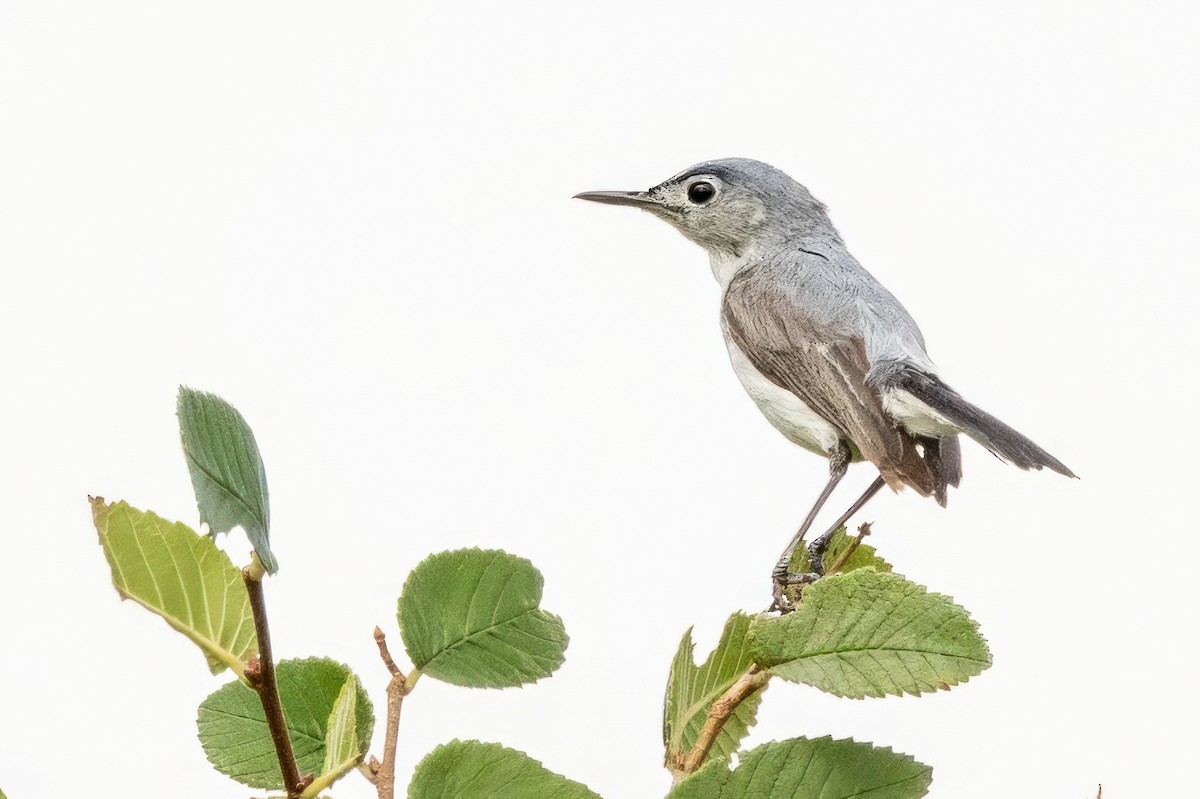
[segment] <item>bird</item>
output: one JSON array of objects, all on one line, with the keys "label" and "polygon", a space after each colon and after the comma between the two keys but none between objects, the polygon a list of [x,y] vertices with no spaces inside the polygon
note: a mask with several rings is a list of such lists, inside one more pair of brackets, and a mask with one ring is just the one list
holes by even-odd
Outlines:
[{"label": "bird", "polygon": [[[720,324],[735,374],[766,419],[792,443],[829,459],[829,479],[772,571],[774,609],[789,610],[782,587],[810,582],[824,573],[821,557],[832,536],[885,485],[898,492],[907,487],[946,506],[948,490],[959,485],[963,473],[959,435],[966,435],[1001,459],[1025,470],[1046,468],[1072,478],[1075,473],[1030,439],[967,400],[943,380],[929,356],[922,333],[905,307],[853,257],[822,203],[788,174],[766,163],[746,158],[726,158],[699,163],[645,191],[590,191],[574,195],[577,199],[642,209],[663,220],[708,252],[712,272],[721,288]],[[869,461],[879,472],[874,481],[838,520],[809,546],[812,572],[789,574],[792,557],[852,462]]]}]

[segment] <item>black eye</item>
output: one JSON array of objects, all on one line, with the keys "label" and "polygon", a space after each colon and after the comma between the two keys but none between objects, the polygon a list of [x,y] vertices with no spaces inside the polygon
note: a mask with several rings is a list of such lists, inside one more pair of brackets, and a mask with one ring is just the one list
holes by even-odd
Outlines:
[{"label": "black eye", "polygon": [[691,185],[687,191],[687,195],[690,201],[698,205],[702,205],[710,201],[715,195],[715,188],[711,183],[704,181],[700,181]]}]

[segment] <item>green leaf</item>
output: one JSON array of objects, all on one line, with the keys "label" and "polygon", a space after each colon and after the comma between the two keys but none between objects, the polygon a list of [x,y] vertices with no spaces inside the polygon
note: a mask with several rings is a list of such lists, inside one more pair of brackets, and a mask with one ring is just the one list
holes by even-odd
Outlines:
[{"label": "green leaf", "polygon": [[[370,740],[374,722],[372,704],[355,675],[345,666],[326,658],[280,661],[276,667],[277,688],[300,774],[314,774],[324,787],[362,760]],[[209,760],[218,771],[250,787],[271,790],[283,789],[281,771],[258,693],[242,682],[232,682],[218,689],[200,704],[198,714],[199,739]]]},{"label": "green leaf", "polygon": [[94,523],[118,593],[162,617],[171,626],[202,648],[214,675],[228,667],[240,677],[244,672],[246,660],[258,650],[252,614],[240,571],[212,541],[179,522],[169,522],[150,512],[140,511],[122,502],[109,505],[100,497],[90,499]]},{"label": "green leaf", "polygon": [[409,786],[408,799],[492,799],[497,796],[506,799],[601,799],[584,785],[550,771],[524,753],[495,744],[456,740],[437,747],[417,765]]},{"label": "green leaf", "polygon": [[269,500],[264,466],[251,429],[239,412],[231,405],[217,396],[181,386],[178,398],[178,414],[182,443],[202,521],[214,536],[240,526],[246,533],[264,567],[273,575],[279,566],[269,546]]},{"label": "green leaf", "polygon": [[[666,763],[669,768],[681,766],[684,757],[694,746],[712,705],[753,663],[749,641],[750,617],[743,613],[734,613],[727,621],[717,646],[701,666],[694,663],[694,645],[690,630],[684,635],[672,664],[667,686],[664,708],[664,742],[666,749]],[[762,694],[761,689],[739,704],[737,709],[725,724],[709,752],[708,758],[727,759],[737,750],[739,743],[753,725]]]},{"label": "green leaf", "polygon": [[326,738],[326,754],[321,774],[341,773],[355,766],[365,751],[363,743],[359,738],[356,718],[358,686],[356,679],[348,678],[343,685],[329,717]]},{"label": "green leaf", "polygon": [[862,569],[818,580],[805,590],[803,604],[794,612],[779,617],[755,619],[751,628],[751,644],[756,662],[787,680],[802,682],[838,696],[854,697],[915,694],[959,684],[990,666],[987,644],[965,610],[947,597],[932,592],[897,575]]},{"label": "green leaf", "polygon": [[[861,568],[871,568],[881,572],[892,572],[892,565],[879,556],[873,546],[860,542],[845,560],[841,562],[845,552],[852,546],[858,536],[848,535],[847,529],[843,526],[833,535],[822,559],[827,575],[838,573],[845,573]],[[806,546],[799,546],[795,552],[789,565],[789,571],[794,574],[804,574],[812,571],[810,552]]]},{"label": "green leaf", "polygon": [[539,608],[543,584],[542,576],[529,561],[497,550],[466,549],[432,555],[415,567],[406,580],[398,605],[398,622],[409,657],[419,670],[445,682],[472,687],[508,687],[529,683],[550,675],[562,664],[568,639],[561,619]]},{"label": "green leaf", "polygon": [[765,744],[743,754],[737,767],[731,772],[722,761],[710,760],[698,771],[678,784],[669,794],[669,799],[848,799],[853,796],[874,799],[916,799],[926,795],[932,776],[932,769],[910,757],[864,743],[825,737],[813,740],[799,738]]}]

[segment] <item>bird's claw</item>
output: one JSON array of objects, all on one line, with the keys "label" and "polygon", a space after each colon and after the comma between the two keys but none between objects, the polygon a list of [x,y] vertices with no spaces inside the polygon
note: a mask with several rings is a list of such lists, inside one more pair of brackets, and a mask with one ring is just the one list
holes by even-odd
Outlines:
[{"label": "bird's claw", "polygon": [[773,601],[767,612],[789,613],[796,609],[799,592],[786,590],[791,588],[804,586],[816,581],[821,575],[812,572],[800,573],[788,572],[785,565],[781,571],[778,567],[772,574],[773,589],[772,593]]},{"label": "bird's claw", "polygon": [[812,542],[808,547],[810,568],[818,576],[825,576],[825,567],[823,557],[828,548],[833,536],[835,530],[827,533]]}]

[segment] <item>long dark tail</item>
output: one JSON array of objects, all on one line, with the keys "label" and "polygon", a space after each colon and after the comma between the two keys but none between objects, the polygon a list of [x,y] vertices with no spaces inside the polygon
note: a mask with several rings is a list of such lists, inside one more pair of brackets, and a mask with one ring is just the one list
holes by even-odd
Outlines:
[{"label": "long dark tail", "polygon": [[970,403],[935,376],[906,365],[888,370],[882,381],[889,387],[907,391],[959,427],[970,437],[999,457],[1023,469],[1039,470],[1045,467],[1069,477],[1076,477],[1070,469],[1032,441],[998,419]]}]

